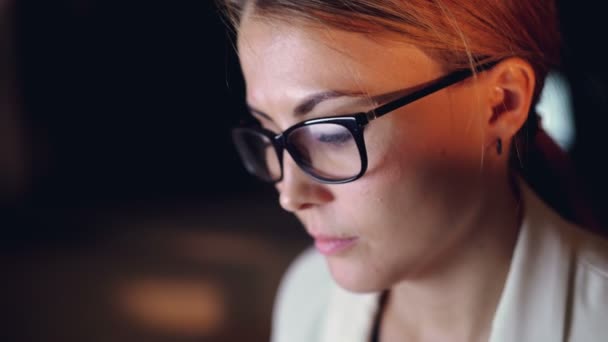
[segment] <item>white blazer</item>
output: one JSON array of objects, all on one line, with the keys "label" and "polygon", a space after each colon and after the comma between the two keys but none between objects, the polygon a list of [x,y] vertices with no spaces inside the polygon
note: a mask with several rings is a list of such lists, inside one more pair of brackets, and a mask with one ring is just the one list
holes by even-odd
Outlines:
[{"label": "white blazer", "polygon": [[[490,342],[556,342],[561,341],[584,342],[608,342],[608,242],[567,222],[541,201],[535,193],[522,181],[520,185],[525,209],[524,216],[505,285],[491,327]],[[355,294],[342,289],[332,279],[322,256],[313,249],[308,249],[293,262],[282,280],[275,303],[271,342],[368,342],[379,300],[379,293]]]}]

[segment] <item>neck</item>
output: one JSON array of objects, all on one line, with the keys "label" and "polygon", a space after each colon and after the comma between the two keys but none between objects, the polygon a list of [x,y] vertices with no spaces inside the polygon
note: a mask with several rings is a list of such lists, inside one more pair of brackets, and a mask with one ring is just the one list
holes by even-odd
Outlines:
[{"label": "neck", "polygon": [[383,340],[391,341],[392,332],[402,340],[404,335],[413,340],[438,341],[488,341],[491,325],[506,279],[521,220],[519,213],[519,202],[509,181],[500,184],[493,184],[485,189],[492,189],[492,193],[480,202],[479,214],[475,216],[468,234],[452,249],[441,256],[443,262],[428,269],[415,277],[404,280],[391,288],[382,323]]}]

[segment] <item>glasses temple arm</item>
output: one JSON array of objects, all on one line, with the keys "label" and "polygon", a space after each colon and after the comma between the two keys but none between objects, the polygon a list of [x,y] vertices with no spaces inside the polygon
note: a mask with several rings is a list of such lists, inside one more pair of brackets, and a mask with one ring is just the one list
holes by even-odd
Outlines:
[{"label": "glasses temple arm", "polygon": [[[449,74],[432,82],[430,85],[406,95],[388,103],[366,113],[366,117],[370,121],[394,110],[440,90],[463,80],[473,75],[474,71],[469,69],[464,69]],[[476,67],[475,71],[479,72],[490,69],[499,62],[490,62]]]}]

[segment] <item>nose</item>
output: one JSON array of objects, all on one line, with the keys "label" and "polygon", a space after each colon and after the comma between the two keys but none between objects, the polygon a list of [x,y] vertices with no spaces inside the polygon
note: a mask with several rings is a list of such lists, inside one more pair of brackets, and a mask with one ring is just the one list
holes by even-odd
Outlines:
[{"label": "nose", "polygon": [[275,185],[280,194],[279,201],[282,208],[287,211],[294,213],[298,211],[328,203],[332,201],[334,197],[328,186],[328,185],[317,182],[304,173],[296,164],[288,153],[285,153],[283,163],[283,179]]}]

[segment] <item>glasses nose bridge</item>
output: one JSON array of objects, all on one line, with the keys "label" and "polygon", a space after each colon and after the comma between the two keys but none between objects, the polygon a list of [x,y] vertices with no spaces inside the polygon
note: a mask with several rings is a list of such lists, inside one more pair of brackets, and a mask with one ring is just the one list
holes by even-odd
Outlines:
[{"label": "glasses nose bridge", "polygon": [[310,173],[302,167],[298,161],[298,156],[294,155],[295,151],[292,151],[293,146],[290,148],[288,147],[287,138],[290,134],[284,134],[287,132],[282,132],[284,133],[279,134],[274,137],[273,142],[278,157],[281,173],[281,181],[285,175],[285,153],[289,154],[289,156],[293,162],[293,166],[297,168],[299,173],[301,172],[310,176]]},{"label": "glasses nose bridge", "polygon": [[281,133],[273,137],[272,142],[274,146],[278,159],[279,163],[281,176],[280,179],[282,179],[284,175],[284,154],[287,150],[288,153],[285,135],[284,133]]}]

